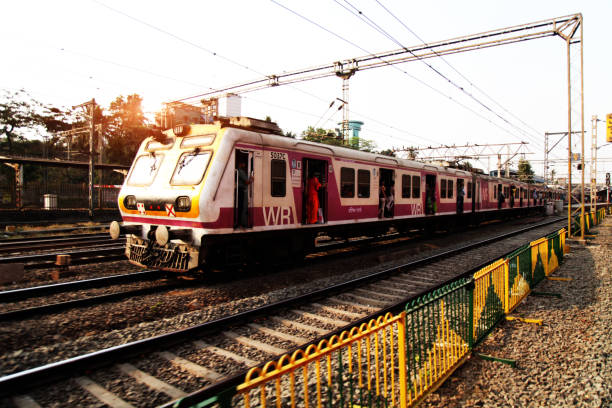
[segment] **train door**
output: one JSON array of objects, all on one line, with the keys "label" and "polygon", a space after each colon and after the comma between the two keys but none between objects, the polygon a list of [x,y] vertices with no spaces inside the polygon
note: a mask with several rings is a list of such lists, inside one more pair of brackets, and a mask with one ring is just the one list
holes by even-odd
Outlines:
[{"label": "train door", "polygon": [[463,214],[464,210],[464,203],[466,196],[465,187],[464,183],[465,183],[464,179],[460,178],[457,179],[456,188],[456,195],[457,199],[456,203],[457,203],[456,207],[457,214]]},{"label": "train door", "polygon": [[379,218],[385,217],[386,218],[392,218],[394,215],[395,193],[395,174],[394,170],[379,168]]},{"label": "train door", "polygon": [[326,223],[328,215],[327,208],[327,200],[328,162],[323,160],[304,158],[302,162],[302,186],[303,190],[302,221],[303,224],[318,224]]},{"label": "train door", "polygon": [[437,211],[436,188],[437,188],[436,183],[436,176],[432,174],[427,174],[425,177],[425,213],[434,215]]},{"label": "train door", "polygon": [[253,155],[253,151],[245,151],[236,149],[235,156],[234,213],[234,228],[251,228],[252,224],[253,186],[254,174]]},{"label": "train door", "polygon": [[472,189],[472,212],[475,212],[480,209],[480,180],[473,176]]}]

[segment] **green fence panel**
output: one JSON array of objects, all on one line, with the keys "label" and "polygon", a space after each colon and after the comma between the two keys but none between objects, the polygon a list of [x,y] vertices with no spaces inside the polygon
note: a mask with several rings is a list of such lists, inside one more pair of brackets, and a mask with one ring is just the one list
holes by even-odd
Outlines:
[{"label": "green fence panel", "polygon": [[505,312],[504,301],[505,289],[506,285],[505,278],[505,260],[500,260],[478,271],[474,276],[474,282],[475,286],[474,291],[474,342],[477,343],[485,337],[503,316]]},{"label": "green fence panel", "polygon": [[452,334],[458,336],[464,345],[471,344],[470,331],[470,308],[471,290],[470,281],[466,279],[461,279],[414,300],[406,305],[406,356],[408,389],[412,388],[413,384],[419,377],[435,346],[448,342],[449,330],[444,328],[448,325]]},{"label": "green fence panel", "polygon": [[544,255],[541,251],[540,245],[532,247],[532,281],[533,283],[532,288],[537,285],[540,281],[544,279],[546,275],[545,271],[544,262]]}]

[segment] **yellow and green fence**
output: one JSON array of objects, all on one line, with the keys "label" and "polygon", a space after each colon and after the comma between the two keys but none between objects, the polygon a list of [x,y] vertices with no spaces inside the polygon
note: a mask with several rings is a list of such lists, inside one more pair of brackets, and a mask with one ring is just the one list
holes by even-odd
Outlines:
[{"label": "yellow and green fence", "polygon": [[[612,206],[607,208],[601,208],[596,211],[588,212],[584,214],[584,222],[585,234],[587,234],[592,227],[598,224],[602,221],[605,216],[607,211],[612,211]],[[581,215],[579,214],[572,217],[572,235],[580,235],[581,229]]]},{"label": "yellow and green fence", "polygon": [[[389,313],[314,344],[249,371],[243,383],[225,392],[225,398],[211,398],[191,406],[196,407],[220,406],[262,407],[411,407],[417,404],[438,387],[467,359],[473,347],[485,338],[499,321],[512,311],[531,291],[538,283],[557,269],[563,260],[567,230],[563,229],[522,247],[471,275],[410,301],[403,311],[394,315]],[[598,212],[593,219],[594,223],[600,222],[604,215]],[[186,406],[178,401],[175,406]]]}]

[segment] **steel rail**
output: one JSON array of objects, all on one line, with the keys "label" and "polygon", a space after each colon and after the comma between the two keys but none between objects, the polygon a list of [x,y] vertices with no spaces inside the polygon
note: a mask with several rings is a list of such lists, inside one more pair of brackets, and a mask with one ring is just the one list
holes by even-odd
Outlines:
[{"label": "steel rail", "polygon": [[[292,298],[276,302],[254,309],[218,319],[185,329],[124,344],[8,375],[0,378],[0,396],[13,394],[38,386],[70,377],[81,371],[107,366],[115,362],[153,351],[160,348],[167,348],[208,332],[218,331],[246,320],[247,321],[262,315],[269,315],[279,310],[286,309],[305,302],[329,296],[356,286],[402,272],[485,245],[552,224],[564,221],[564,217],[555,219],[489,238],[484,240],[459,247],[349,281]],[[213,396],[231,386],[239,384],[244,379],[244,372],[204,388],[189,395],[182,400],[186,405],[207,396]],[[421,293],[407,298],[384,310],[391,310],[423,294],[469,274],[491,262],[488,261],[479,266],[428,289]],[[342,332],[340,328],[333,333]],[[379,316],[381,310],[374,315]],[[174,406],[168,403],[167,407]],[[506,253],[511,253],[514,248]]]},{"label": "steel rail", "polygon": [[101,277],[90,279],[67,282],[8,290],[0,292],[0,303],[19,301],[35,297],[40,297],[64,292],[102,287],[119,284],[156,279],[169,276],[168,271],[154,270],[147,270],[133,273]]},{"label": "steel rail", "polygon": [[157,286],[94,296],[84,298],[38,306],[23,309],[19,309],[0,313],[0,321],[9,321],[28,318],[59,312],[65,310],[101,304],[121,300],[127,298],[147,295],[164,291],[178,289],[193,286],[200,283],[195,281],[182,281],[184,282],[173,283]]},{"label": "steel rail", "polygon": [[[59,248],[82,244],[93,243],[102,243],[111,241],[111,237],[107,234],[91,234],[91,235],[64,237],[41,237],[15,240],[5,241],[0,241],[0,251],[5,252],[21,250],[48,248]],[[120,237],[121,238],[125,239],[125,235]]]},{"label": "steel rail", "polygon": [[[37,230],[18,231],[12,232],[2,232],[0,235],[4,234],[5,235],[34,235],[44,233],[58,233],[79,231],[88,230],[107,230],[109,225],[105,225],[87,226],[77,227],[73,227],[53,229]],[[8,225],[5,222],[4,225]]]},{"label": "steel rail", "polygon": [[64,242],[72,240],[81,239],[85,239],[102,238],[109,237],[109,233],[92,233],[88,234],[78,234],[78,236],[65,237],[61,236],[52,235],[35,237],[21,238],[12,238],[0,240],[0,248],[10,246],[12,245],[25,244],[33,242],[40,242],[51,241]]},{"label": "steel rail", "polygon": [[[59,253],[45,254],[36,254],[7,257],[0,258],[0,264],[23,263],[25,269],[29,269],[50,267],[54,266],[57,255],[70,255],[72,260],[71,264],[84,263],[88,263],[85,261],[94,259],[98,261],[100,257],[118,256],[124,253],[125,249],[123,246],[118,246],[112,243],[110,248],[98,249],[85,249],[69,251]],[[30,264],[26,262],[38,262],[34,264]]]}]

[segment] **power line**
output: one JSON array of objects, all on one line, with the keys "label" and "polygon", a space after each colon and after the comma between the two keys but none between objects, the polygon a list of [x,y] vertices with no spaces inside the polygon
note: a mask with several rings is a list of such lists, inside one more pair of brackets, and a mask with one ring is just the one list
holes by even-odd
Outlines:
[{"label": "power line", "polygon": [[191,41],[178,36],[170,32],[145,21],[131,15],[120,10],[114,8],[98,0],[90,0],[93,2],[101,6],[132,20],[171,37],[179,41],[199,49],[213,56],[224,60],[232,64],[260,75],[264,75],[254,69],[216,52]]},{"label": "power line", "polygon": [[[460,86],[436,68],[418,56],[380,26],[359,9],[354,6],[347,0],[342,0],[354,9],[354,11],[349,10],[343,6],[347,10],[356,16],[392,41],[397,45],[407,51],[439,76],[480,105],[486,110],[490,112],[509,125],[514,128],[525,136],[532,138],[524,130],[515,125],[495,111],[464,88]],[[417,35],[403,23],[401,24],[416,36]],[[425,45],[427,44],[417,36],[421,42]],[[338,0],[332,0],[335,2],[341,5]],[[434,51],[434,52],[439,58],[440,56]],[[537,144],[537,140],[533,139]],[[377,1],[379,5],[381,3]]]},{"label": "power line", "polygon": [[[378,59],[386,65],[396,69],[406,75],[428,88],[450,100],[484,120],[512,136],[517,137],[513,133],[497,124],[488,118],[484,116],[447,94],[430,85],[404,70],[394,65],[373,53],[355,43],[324,27],[316,22],[297,12],[274,0],[269,0],[273,3],[306,21],[316,26],[338,38],[356,47],[366,53],[374,59]],[[409,52],[418,59],[422,59],[410,51]],[[407,49],[403,46],[402,47],[405,51]]]},{"label": "power line", "polygon": [[[537,130],[528,124],[523,121],[517,116],[515,115],[498,102],[485,92],[477,86],[469,79],[463,74],[459,71],[442,56],[438,55],[445,64],[446,64],[459,75],[465,80],[474,88],[480,92],[486,97],[501,108],[520,122],[525,126],[529,128],[537,134],[541,134],[541,132]],[[423,44],[428,45],[425,41],[412,30],[400,19],[378,0],[375,0],[381,7],[397,21],[405,28]],[[437,55],[436,50],[432,51]]]}]

